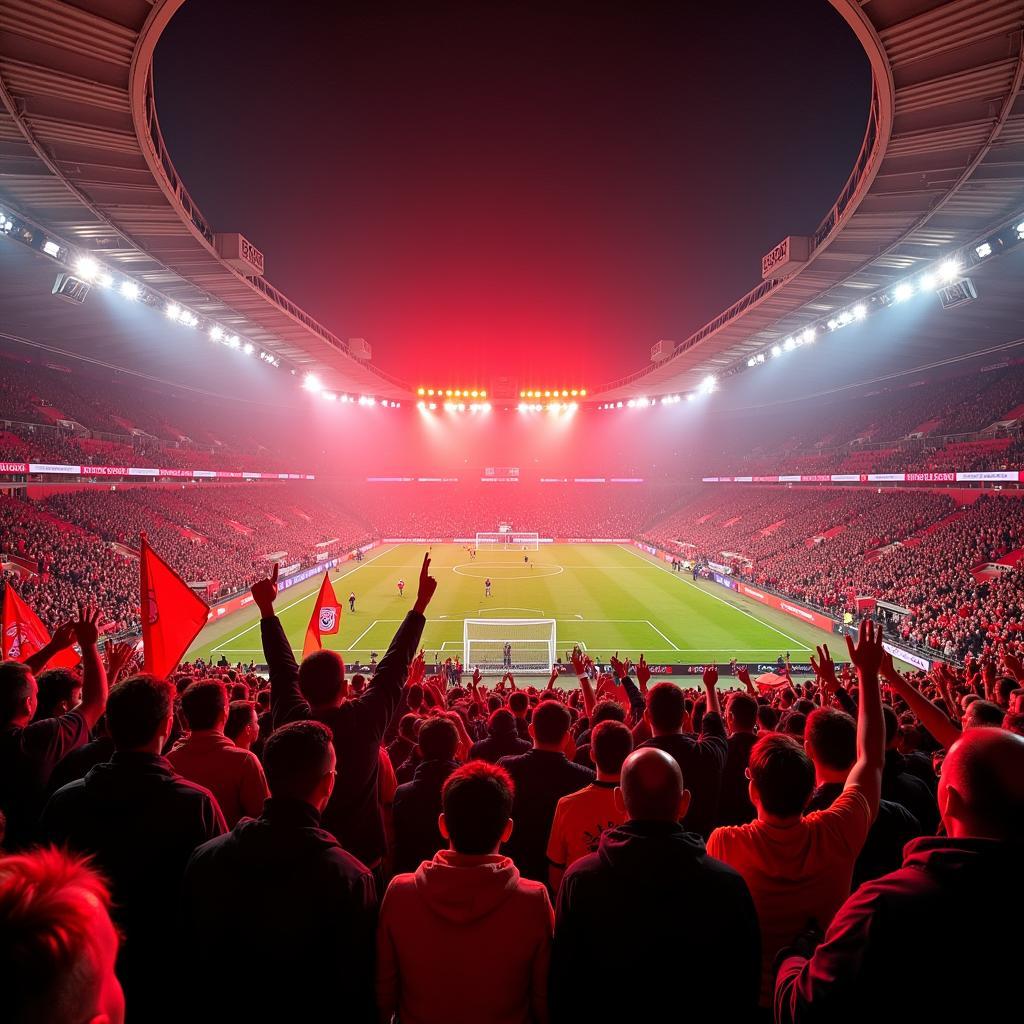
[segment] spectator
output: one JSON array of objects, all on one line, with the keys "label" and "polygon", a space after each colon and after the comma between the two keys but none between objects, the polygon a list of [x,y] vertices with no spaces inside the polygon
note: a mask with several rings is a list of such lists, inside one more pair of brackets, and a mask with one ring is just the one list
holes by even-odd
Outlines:
[{"label": "spectator", "polygon": [[683,692],[674,683],[659,683],[648,691],[645,718],[653,737],[639,746],[661,749],[675,758],[693,793],[688,812],[687,829],[706,838],[712,829],[717,811],[722,775],[728,752],[724,727],[720,713],[716,687],[718,676],[717,669],[709,668],[704,673],[703,680],[707,696],[707,710],[703,717],[699,737],[683,733],[685,710]]},{"label": "spectator", "polygon": [[512,832],[513,783],[505,770],[477,760],[453,771],[444,785],[441,831],[451,844],[411,874],[398,874],[389,887],[383,901],[378,937],[377,996],[381,1021],[389,1021],[394,1013],[406,1024],[519,1024],[547,1022],[546,987],[553,914],[545,886],[522,878],[513,861],[497,852]]},{"label": "spectator", "polygon": [[[850,715],[835,708],[818,708],[808,716],[804,748],[814,764],[816,787],[807,808],[808,812],[825,810],[839,798],[856,758],[856,723]],[[908,810],[899,804],[881,798],[877,816],[871,826],[863,848],[854,866],[852,888],[897,869],[902,861],[902,852],[905,845],[921,834],[921,825]]]},{"label": "spectator", "polygon": [[[751,751],[758,738],[756,731],[758,708],[756,698],[749,693],[735,692],[729,698],[726,711],[726,724],[728,729],[727,752],[716,819],[718,825],[732,825],[748,823],[754,819],[756,812],[749,796],[746,775]],[[745,676],[749,680],[746,670],[741,670],[741,679]]]},{"label": "spectator", "polygon": [[596,766],[596,780],[588,786],[559,800],[556,808],[547,849],[549,864],[549,884],[552,892],[557,893],[565,870],[582,857],[597,850],[602,833],[619,825],[625,820],[625,811],[615,796],[623,763],[633,748],[632,734],[624,723],[612,720],[599,722],[592,732],[590,746]]},{"label": "spectator", "polygon": [[764,736],[755,744],[750,757],[750,797],[757,811],[757,819],[750,824],[717,828],[708,841],[708,852],[736,868],[745,879],[756,906],[762,937],[761,1006],[770,1006],[774,979],[772,968],[776,954],[812,919],[825,928],[850,892],[853,870],[878,809],[884,753],[884,731],[878,674],[882,658],[881,633],[866,619],[860,625],[858,646],[847,637],[851,660],[857,668],[860,692],[856,762],[846,780],[842,793],[827,810],[803,814],[814,790],[814,766],[802,747],[793,739],[778,733]]},{"label": "spectator", "polygon": [[111,897],[101,877],[83,860],[49,848],[0,860],[0,990],[5,1020],[11,1024],[87,1021],[97,1024],[123,1024],[125,1007],[124,994],[114,970],[120,939],[110,917]]},{"label": "spectator", "polygon": [[504,757],[512,756],[530,751],[532,745],[529,740],[520,738],[517,729],[517,721],[512,712],[504,708],[499,708],[492,712],[487,721],[487,736],[472,745],[470,752],[470,759],[497,763]]},{"label": "spectator", "polygon": [[[271,795],[258,818],[241,820],[232,831],[199,847],[189,862],[184,881],[182,907],[183,939],[189,958],[188,1016],[203,1021],[313,1019],[332,1006],[338,1019],[369,1024],[373,1021],[373,944],[376,909],[375,885],[371,872],[340,847],[336,839],[320,826],[320,817],[332,794],[338,769],[330,729],[316,720],[285,724],[272,734],[265,746],[265,767]],[[254,955],[269,968],[253,978]]]},{"label": "spectator", "polygon": [[416,746],[421,720],[415,713],[408,713],[401,716],[398,729],[398,734],[390,743],[387,748],[389,759],[395,771],[403,763]]},{"label": "spectator", "polygon": [[118,974],[124,985],[132,1018],[142,1021],[169,1021],[176,1016],[166,996],[166,965],[174,956],[175,944],[169,922],[173,920],[180,884],[188,858],[199,844],[226,831],[223,817],[211,792],[180,777],[160,754],[173,725],[173,689],[167,681],[150,675],[135,675],[118,684],[110,693],[106,719],[116,749],[111,761],[92,768],[84,778],[60,788],[47,802],[39,828],[43,839],[95,857],[97,865],[110,881],[116,920],[126,936],[118,961]]},{"label": "spectator", "polygon": [[[1020,965],[1016,944],[1006,940],[1006,883],[1018,877],[1024,849],[1024,739],[999,729],[972,730],[954,745],[945,760],[939,784],[939,802],[945,836],[917,839],[906,847],[902,868],[861,887],[839,910],[814,954],[792,948],[780,965],[775,994],[777,1022],[850,1022],[866,1020],[883,1006],[887,1020],[998,1020],[1007,1014],[1007,994],[997,979],[1013,978]],[[945,980],[936,977],[936,947],[941,948],[943,961],[956,965],[956,977]]]},{"label": "spectator", "polygon": [[65,668],[43,670],[37,677],[38,695],[38,703],[34,720],[60,717],[80,706],[82,695],[82,679],[78,672]]},{"label": "spectator", "polygon": [[595,772],[570,762],[563,751],[571,720],[569,711],[556,700],[544,700],[535,708],[529,728],[535,747],[526,753],[503,758],[497,763],[509,773],[515,786],[515,802],[512,815],[517,824],[505,849],[525,878],[544,882],[548,880],[547,861],[547,846],[556,807],[560,798],[580,789],[594,781]]},{"label": "spectator", "polygon": [[335,651],[321,650],[304,659],[301,668],[296,664],[291,645],[272,607],[277,595],[277,563],[270,578],[254,584],[251,592],[261,615],[263,646],[270,670],[272,709],[275,728],[287,722],[312,718],[329,726],[342,772],[324,813],[324,824],[355,857],[382,876],[381,864],[385,848],[384,826],[378,799],[379,746],[397,705],[425,624],[424,613],[438,583],[429,574],[430,556],[425,556],[420,573],[418,595],[413,610],[409,612],[376,672],[373,683],[361,697],[345,701],[343,661]]},{"label": "spectator", "polygon": [[190,733],[178,742],[166,757],[172,767],[184,777],[210,790],[215,797],[229,829],[243,816],[256,817],[262,812],[264,801],[269,793],[262,766],[254,754],[235,745],[225,734],[224,730],[228,717],[228,700],[225,685],[217,679],[205,679],[191,683],[182,694],[181,710]]},{"label": "spectator", "polygon": [[243,750],[252,750],[260,735],[259,725],[255,704],[249,700],[235,700],[230,703],[224,729],[225,736],[237,747]]},{"label": "spectator", "polygon": [[458,766],[454,756],[459,739],[455,726],[446,718],[426,719],[419,731],[418,746],[421,759],[415,770],[412,781],[397,787],[393,804],[393,827],[394,831],[393,868],[396,874],[414,872],[423,861],[429,861],[444,844],[438,825],[442,802],[442,789],[446,780]]},{"label": "spectator", "polygon": [[[676,759],[656,748],[639,748],[626,759],[617,796],[627,818],[624,824],[603,833],[598,851],[575,862],[566,872],[559,890],[550,987],[551,1014],[556,1023],[664,1019],[667,1007],[684,1006],[688,1020],[749,1021],[757,1004],[760,957],[758,926],[753,901],[742,876],[708,854],[701,837],[682,828],[690,798]],[[619,950],[627,935],[642,937],[642,978],[634,985],[601,982],[594,974],[595,965],[607,963],[610,950]],[[680,969],[685,966],[687,977],[681,980]]]},{"label": "spectator", "polygon": [[[97,648],[100,620],[98,609],[80,606],[77,620],[58,629],[50,643],[23,663],[12,661],[0,662],[0,808],[7,816],[7,848],[16,851],[28,845],[34,837],[36,823],[44,804],[50,777],[60,759],[87,741],[89,732],[104,711],[107,699],[107,677]],[[83,667],[82,702],[77,708],[58,717],[33,720],[37,706],[38,688],[34,672],[58,652],[71,646],[76,641],[82,651]]]}]

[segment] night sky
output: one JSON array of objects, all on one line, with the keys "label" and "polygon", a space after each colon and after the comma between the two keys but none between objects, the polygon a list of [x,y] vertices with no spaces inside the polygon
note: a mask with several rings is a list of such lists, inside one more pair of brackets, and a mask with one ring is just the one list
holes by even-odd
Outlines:
[{"label": "night sky", "polygon": [[265,252],[268,279],[342,337],[367,337],[378,365],[414,384],[474,382],[499,374],[592,386],[645,365],[653,341],[683,338],[759,281],[761,255],[788,233],[809,234],[823,217],[849,173],[863,136],[870,93],[868,62],[849,29],[826,1],[659,3],[285,3],[262,0],[189,0],[165,32],[156,54],[156,93],[162,128],[185,184],[217,230],[240,230]]}]

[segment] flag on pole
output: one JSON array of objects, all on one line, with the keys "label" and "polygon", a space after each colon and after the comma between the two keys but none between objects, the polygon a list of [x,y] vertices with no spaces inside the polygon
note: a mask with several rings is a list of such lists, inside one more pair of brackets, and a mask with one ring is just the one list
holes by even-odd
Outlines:
[{"label": "flag on pole", "polygon": [[307,629],[303,649],[303,658],[314,652],[322,649],[322,635],[337,634],[340,628],[341,606],[338,601],[327,570],[324,577]]},{"label": "flag on pole", "polygon": [[[23,662],[43,648],[51,639],[50,633],[28,604],[24,602],[8,581],[5,588],[2,611],[0,615],[2,644],[0,648],[0,659]],[[46,665],[51,668],[74,668],[80,660],[80,653],[72,646],[57,653]]]},{"label": "flag on pole", "polygon": [[177,666],[185,652],[208,620],[208,605],[152,550],[144,533],[140,537],[140,599],[145,671],[164,677]]}]

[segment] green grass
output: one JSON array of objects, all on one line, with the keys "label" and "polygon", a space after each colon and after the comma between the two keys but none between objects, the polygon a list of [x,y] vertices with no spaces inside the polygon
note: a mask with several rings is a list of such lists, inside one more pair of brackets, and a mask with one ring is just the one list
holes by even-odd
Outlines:
[{"label": "green grass", "polygon": [[[694,584],[688,575],[672,573],[665,564],[631,547],[612,545],[547,545],[529,554],[534,568],[524,567],[523,552],[479,552],[474,561],[460,545],[434,545],[431,570],[439,582],[422,640],[429,657],[461,654],[464,618],[556,618],[559,655],[578,642],[599,662],[616,651],[635,660],[642,651],[651,663],[727,663],[735,656],[741,663],[768,662],[789,650],[794,661],[805,661],[814,644],[828,638],[822,633],[786,615],[759,607],[712,583]],[[412,604],[424,548],[413,544],[374,548],[361,563],[347,563],[331,575],[344,610],[339,634],[324,639],[348,661],[368,661],[372,651],[382,657],[401,619]],[[207,626],[189,652],[188,658],[226,656],[229,661],[262,661],[257,611],[247,609]],[[280,595],[277,610],[295,650],[299,651],[320,583],[320,576]],[[357,598],[355,615],[348,612],[347,597],[352,590]],[[492,597],[484,597],[484,576],[492,577]],[[396,584],[403,577],[407,584],[404,598],[399,597]]]}]

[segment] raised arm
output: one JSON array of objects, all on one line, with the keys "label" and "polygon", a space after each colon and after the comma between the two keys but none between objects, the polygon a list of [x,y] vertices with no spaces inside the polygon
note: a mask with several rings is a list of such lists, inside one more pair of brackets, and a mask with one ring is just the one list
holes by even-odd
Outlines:
[{"label": "raised arm", "polygon": [[274,605],[278,592],[279,563],[275,562],[270,577],[256,582],[251,588],[252,597],[261,614],[261,637],[264,654],[269,668],[271,696],[271,718],[274,728],[294,720],[309,718],[311,705],[302,697],[298,684],[299,668],[284,630],[274,611]]},{"label": "raised arm", "polygon": [[25,663],[35,676],[44,670],[49,661],[59,653],[72,645],[75,641],[74,622],[69,621],[59,625],[50,640],[36,652],[25,659]]},{"label": "raised arm", "polygon": [[881,673],[884,680],[897,695],[901,697],[926,730],[947,750],[961,737],[961,729],[907,679],[895,670],[891,656],[886,652],[881,663]]},{"label": "raised arm", "polygon": [[73,624],[74,635],[82,654],[82,702],[78,709],[90,730],[94,727],[106,708],[108,690],[107,675],[97,646],[98,642],[101,613],[95,606],[90,607],[79,604],[78,618]]},{"label": "raised arm", "polygon": [[868,801],[872,819],[877,814],[881,793],[881,786],[885,749],[885,733],[879,679],[879,671],[884,653],[881,628],[876,628],[872,621],[865,619],[860,623],[858,642],[856,646],[848,635],[846,639],[851,661],[855,667],[859,683],[859,694],[857,728],[857,760],[848,777],[844,788],[858,787]]},{"label": "raised arm", "polygon": [[596,700],[592,685],[588,675],[586,662],[583,654],[578,649],[574,648],[571,659],[583,696],[584,712],[590,722],[592,719]]}]

